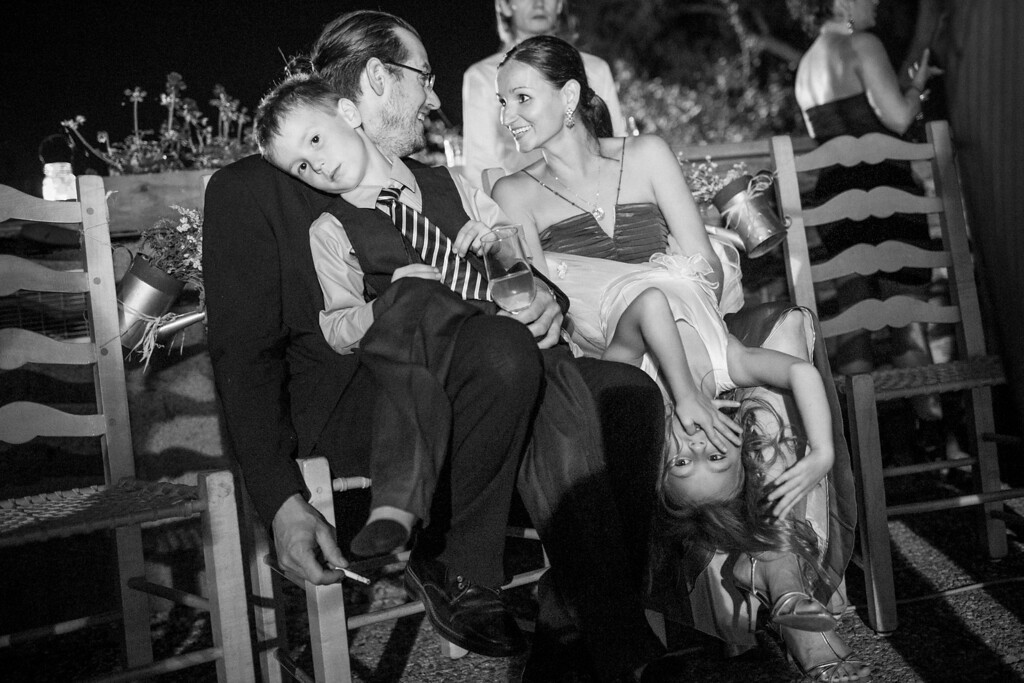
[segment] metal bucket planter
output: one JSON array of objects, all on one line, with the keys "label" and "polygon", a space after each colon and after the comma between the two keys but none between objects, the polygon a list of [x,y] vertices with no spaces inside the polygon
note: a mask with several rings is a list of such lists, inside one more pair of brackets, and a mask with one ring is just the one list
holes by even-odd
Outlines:
[{"label": "metal bucket planter", "polygon": [[184,288],[184,283],[152,265],[149,257],[141,253],[135,255],[128,270],[122,278],[118,286],[119,318],[122,347],[131,350],[136,349],[149,331],[155,334],[155,327],[167,313]]},{"label": "metal bucket planter", "polygon": [[771,173],[763,173],[755,176],[744,175],[723,187],[712,199],[712,203],[722,216],[725,227],[737,233],[740,237],[750,258],[757,258],[763,256],[780,244],[785,238],[786,228],[772,204],[769,189],[772,184]]}]

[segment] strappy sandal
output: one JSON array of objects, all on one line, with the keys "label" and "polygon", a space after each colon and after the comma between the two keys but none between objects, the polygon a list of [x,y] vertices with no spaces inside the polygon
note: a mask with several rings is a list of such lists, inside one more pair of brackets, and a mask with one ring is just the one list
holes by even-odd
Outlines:
[{"label": "strappy sandal", "polygon": [[831,631],[837,626],[837,619],[826,607],[806,593],[799,591],[790,591],[778,596],[773,604],[766,594],[756,588],[756,566],[758,559],[748,554],[750,565],[750,586],[744,586],[737,581],[737,588],[747,595],[751,615],[756,615],[757,609],[754,599],[764,605],[769,612],[770,623],[802,631],[817,632]]},{"label": "strappy sandal", "polygon": [[[780,632],[778,634],[783,645],[787,660],[793,664],[802,674],[801,683],[838,683],[844,681],[848,683],[865,683],[871,680],[871,664],[865,661],[853,658],[855,653],[851,650],[846,656],[839,655],[832,643],[827,632],[818,633],[836,658],[828,661],[813,665],[805,669],[796,657]],[[863,675],[855,675],[848,673],[844,673],[844,668],[848,672],[850,667],[869,670]]]}]

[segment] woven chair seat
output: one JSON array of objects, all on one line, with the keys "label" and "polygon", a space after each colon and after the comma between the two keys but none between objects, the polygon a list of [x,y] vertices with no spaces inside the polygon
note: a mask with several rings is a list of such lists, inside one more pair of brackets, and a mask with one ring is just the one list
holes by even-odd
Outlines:
[{"label": "woven chair seat", "polygon": [[[992,386],[1005,384],[1006,380],[1000,357],[984,356],[964,361],[957,361],[906,368],[894,368],[874,371],[870,373],[876,393],[876,400],[882,401],[917,395],[962,390],[980,386]],[[835,380],[838,392],[844,393],[849,382],[848,376],[836,375]]]},{"label": "woven chair seat", "polygon": [[166,482],[148,482],[126,479],[113,486],[100,485],[42,494],[0,502],[0,548],[159,520],[187,517],[200,513],[207,506],[199,499],[197,487]]}]

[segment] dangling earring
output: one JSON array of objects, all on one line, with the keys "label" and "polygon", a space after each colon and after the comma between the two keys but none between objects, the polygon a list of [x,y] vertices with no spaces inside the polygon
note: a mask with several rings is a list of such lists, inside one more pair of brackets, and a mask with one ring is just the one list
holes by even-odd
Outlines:
[{"label": "dangling earring", "polygon": [[570,129],[574,127],[575,123],[575,109],[571,107],[567,107],[565,113],[565,126]]},{"label": "dangling earring", "polygon": [[855,30],[855,26],[854,22],[852,18],[851,18],[847,20],[846,25],[850,33],[853,33]]}]

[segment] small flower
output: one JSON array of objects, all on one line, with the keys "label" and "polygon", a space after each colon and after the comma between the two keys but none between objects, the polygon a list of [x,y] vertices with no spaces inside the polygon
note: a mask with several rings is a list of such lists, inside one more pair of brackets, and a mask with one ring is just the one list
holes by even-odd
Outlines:
[{"label": "small flower", "polygon": [[74,131],[78,131],[79,126],[85,122],[85,117],[81,115],[76,115],[74,118],[62,121],[61,125],[69,130]]},{"label": "small flower", "polygon": [[137,86],[133,89],[127,89],[123,92],[129,99],[130,102],[135,103],[140,103],[144,101],[148,93]]}]

